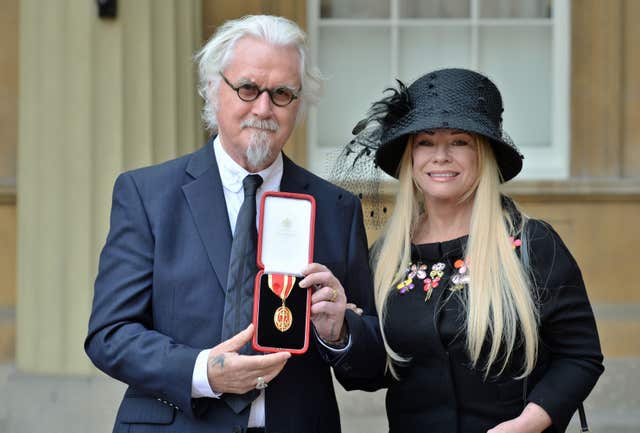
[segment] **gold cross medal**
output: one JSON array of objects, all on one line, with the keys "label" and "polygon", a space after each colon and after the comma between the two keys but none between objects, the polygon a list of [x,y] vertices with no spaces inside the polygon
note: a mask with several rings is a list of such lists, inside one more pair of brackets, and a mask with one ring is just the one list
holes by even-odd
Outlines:
[{"label": "gold cross medal", "polygon": [[288,275],[270,274],[268,276],[268,285],[271,291],[282,300],[282,306],[276,309],[274,316],[274,326],[281,332],[286,332],[292,325],[293,319],[291,311],[285,304],[285,301],[290,294],[295,284],[296,277]]}]

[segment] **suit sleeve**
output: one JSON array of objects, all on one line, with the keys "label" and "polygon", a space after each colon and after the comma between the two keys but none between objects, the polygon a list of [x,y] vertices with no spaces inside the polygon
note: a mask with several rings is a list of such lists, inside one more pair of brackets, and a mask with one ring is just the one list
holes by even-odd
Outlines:
[{"label": "suit sleeve", "polygon": [[348,351],[335,356],[331,360],[336,377],[345,389],[363,389],[366,384],[371,384],[373,378],[383,376],[386,356],[380,333],[373,292],[372,276],[368,260],[368,250],[366,234],[363,222],[362,210],[358,199],[353,197],[351,212],[352,217],[350,223],[348,250],[347,271],[343,282],[348,301],[363,309],[363,315],[360,316],[348,309],[345,314],[345,319],[351,338],[351,345]]},{"label": "suit sleeve", "polygon": [[96,366],[109,375],[157,398],[164,401],[189,415],[194,416],[191,400],[192,373],[199,350],[177,343],[167,336],[153,329],[154,324],[152,307],[153,295],[154,238],[146,212],[133,176],[126,173],[117,178],[114,188],[109,234],[101,254],[88,333],[85,343],[85,350]]},{"label": "suit sleeve", "polygon": [[538,288],[540,307],[540,353],[546,357],[547,367],[543,375],[532,388],[527,399],[543,407],[552,418],[554,431],[564,431],[577,407],[589,394],[604,369],[602,355],[595,320],[578,265],[556,232],[549,226],[533,220],[529,224],[529,248],[535,286]]}]

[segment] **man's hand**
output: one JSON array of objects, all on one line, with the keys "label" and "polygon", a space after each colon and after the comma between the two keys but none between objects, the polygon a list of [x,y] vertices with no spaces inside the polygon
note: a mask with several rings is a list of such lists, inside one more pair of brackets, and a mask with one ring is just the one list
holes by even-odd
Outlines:
[{"label": "man's hand", "polygon": [[299,283],[300,287],[312,287],[314,291],[312,295],[311,304],[311,319],[319,336],[326,342],[330,344],[341,342],[345,334],[344,323],[344,317],[346,305],[346,297],[344,289],[339,281],[326,266],[316,263],[312,263],[307,266],[303,272],[305,278]]},{"label": "man's hand", "polygon": [[209,353],[207,364],[207,372],[209,384],[214,392],[243,394],[256,387],[259,376],[267,383],[274,379],[281,371],[291,355],[288,351],[264,355],[241,355],[236,352],[252,339],[254,329],[251,323],[247,328],[229,339],[212,348]]}]

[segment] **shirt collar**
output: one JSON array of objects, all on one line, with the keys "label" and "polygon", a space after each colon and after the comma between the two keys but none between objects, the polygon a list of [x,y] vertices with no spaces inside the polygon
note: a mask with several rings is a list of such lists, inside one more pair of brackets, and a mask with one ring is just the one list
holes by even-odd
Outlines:
[{"label": "shirt collar", "polygon": [[[222,146],[219,135],[215,137],[213,144],[214,151],[220,174],[222,184],[224,188],[232,192],[236,193],[242,190],[243,186],[242,182],[247,175],[252,174],[246,170],[230,157]],[[263,179],[263,183],[260,189],[267,191],[278,191],[280,185],[283,173],[283,161],[282,154],[280,151],[272,164],[263,170],[254,174],[259,174]]]}]

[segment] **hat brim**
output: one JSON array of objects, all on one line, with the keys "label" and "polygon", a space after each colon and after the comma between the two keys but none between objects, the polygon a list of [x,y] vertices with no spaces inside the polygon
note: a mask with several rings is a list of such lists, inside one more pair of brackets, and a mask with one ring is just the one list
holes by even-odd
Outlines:
[{"label": "hat brim", "polygon": [[421,113],[417,110],[413,110],[398,122],[399,127],[390,130],[383,135],[381,144],[376,153],[375,160],[377,165],[384,171],[391,176],[398,178],[399,165],[407,144],[409,136],[425,130],[438,129],[454,129],[476,134],[486,137],[489,141],[493,150],[500,173],[502,181],[506,182],[516,176],[522,170],[523,157],[515,148],[501,137],[497,137],[494,131],[486,126],[487,122],[474,118],[475,113],[470,114],[462,113],[458,114],[446,113]]}]

